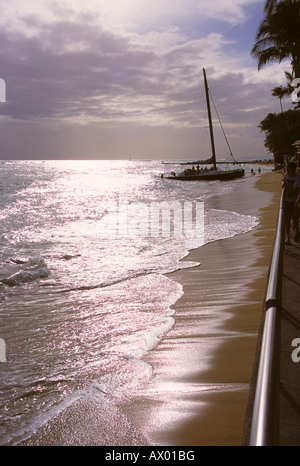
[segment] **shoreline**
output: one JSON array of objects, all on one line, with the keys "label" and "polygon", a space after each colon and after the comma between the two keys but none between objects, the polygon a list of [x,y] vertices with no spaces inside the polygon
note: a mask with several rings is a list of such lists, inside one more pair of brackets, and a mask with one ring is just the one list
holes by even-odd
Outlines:
[{"label": "shoreline", "polygon": [[271,172],[245,180],[233,192],[207,199],[206,207],[257,216],[260,224],[247,233],[206,244],[189,252],[181,261],[198,262],[199,266],[178,270],[165,275],[183,285],[183,296],[173,305],[175,325],[150,353],[143,359],[153,367],[153,378],[148,388],[128,405],[122,408],[150,444],[164,446],[196,446],[241,445],[259,328],[277,218],[281,188],[281,173]]},{"label": "shoreline", "polygon": [[201,264],[177,270],[165,275],[183,286],[183,294],[173,306],[175,325],[142,360],[151,365],[153,372],[152,379],[127,403],[112,406],[104,393],[100,405],[84,398],[78,399],[19,445],[92,445],[115,446],[170,445],[174,446],[229,445],[240,445],[241,441],[257,337],[278,209],[277,198],[273,193],[276,182],[281,187],[278,174],[272,172],[244,180],[232,192],[207,199],[205,203],[208,208],[227,210],[259,217],[260,224],[249,232],[209,243],[191,251],[181,260]]}]

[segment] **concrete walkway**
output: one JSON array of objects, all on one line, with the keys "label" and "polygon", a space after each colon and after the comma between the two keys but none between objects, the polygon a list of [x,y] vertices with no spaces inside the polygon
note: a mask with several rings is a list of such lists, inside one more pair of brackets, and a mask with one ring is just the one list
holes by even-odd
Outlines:
[{"label": "concrete walkway", "polygon": [[279,442],[281,446],[300,446],[300,243],[294,243],[292,240],[292,246],[285,246],[283,262],[282,301],[281,340],[280,383],[280,390],[279,411],[280,415],[279,438]]}]

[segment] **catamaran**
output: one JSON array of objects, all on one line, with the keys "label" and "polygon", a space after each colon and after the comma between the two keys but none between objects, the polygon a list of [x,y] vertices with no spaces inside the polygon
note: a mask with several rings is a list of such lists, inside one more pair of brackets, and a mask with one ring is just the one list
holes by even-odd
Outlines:
[{"label": "catamaran", "polygon": [[244,169],[240,168],[228,170],[222,170],[217,167],[215,146],[211,112],[210,103],[209,90],[206,75],[205,69],[203,68],[204,81],[207,107],[209,124],[212,155],[210,159],[212,166],[208,169],[207,167],[203,169],[202,167],[200,170],[199,164],[195,163],[197,167],[193,166],[192,168],[189,168],[178,174],[173,171],[170,175],[164,177],[168,179],[179,180],[191,181],[200,180],[231,180],[243,177],[245,173]]}]

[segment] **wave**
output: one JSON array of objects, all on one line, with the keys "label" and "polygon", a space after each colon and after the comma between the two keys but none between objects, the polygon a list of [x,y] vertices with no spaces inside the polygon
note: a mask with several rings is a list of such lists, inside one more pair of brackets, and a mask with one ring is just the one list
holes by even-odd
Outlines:
[{"label": "wave", "polygon": [[19,265],[25,266],[13,274],[7,277],[0,280],[1,284],[7,286],[12,287],[44,278],[48,277],[51,273],[46,264],[44,260],[41,256],[30,257],[28,260],[10,259],[10,262]]},{"label": "wave", "polygon": [[235,212],[217,209],[209,209],[207,212],[205,226],[205,243],[209,243],[211,242],[229,238],[252,230],[259,225],[259,221],[258,217],[240,214]]},{"label": "wave", "polygon": [[[38,413],[25,424],[14,432],[14,436],[5,439],[5,444],[14,445],[87,445],[95,444],[100,445],[135,445],[144,444],[144,440],[120,407],[120,402],[129,402],[137,389],[143,387],[152,376],[152,368],[148,363],[129,355],[115,354],[109,353],[101,355],[101,359],[93,364],[88,370],[93,381],[58,401],[46,409],[40,409]],[[40,381],[36,381],[35,385],[28,393],[28,398],[36,395],[35,387],[40,387]],[[47,382],[47,389],[56,384],[57,380]],[[98,371],[103,374],[97,378]]]},{"label": "wave", "polygon": [[125,282],[129,280],[137,278],[141,276],[145,276],[150,274],[154,272],[152,270],[150,271],[145,271],[137,272],[136,274],[132,274],[128,276],[119,278],[118,279],[107,282],[97,284],[89,285],[84,285],[76,287],[63,289],[58,291],[55,292],[57,293],[64,293],[76,291],[82,291],[91,290],[99,288],[104,288],[112,286],[121,283]]}]

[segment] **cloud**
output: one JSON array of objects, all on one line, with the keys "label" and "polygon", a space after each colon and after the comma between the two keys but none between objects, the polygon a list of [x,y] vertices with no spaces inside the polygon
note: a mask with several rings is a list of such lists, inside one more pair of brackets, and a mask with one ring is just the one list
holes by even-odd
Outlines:
[{"label": "cloud", "polygon": [[[1,44],[0,59],[5,71],[3,76],[7,84],[7,106],[1,110],[10,118],[19,119],[52,118],[82,120],[83,124],[92,119],[103,120],[128,118],[130,122],[136,118],[138,122],[163,124],[162,115],[164,114],[164,123],[175,122],[177,114],[182,125],[182,116],[188,104],[194,101],[202,80],[202,66],[211,67],[211,78],[227,73],[232,76],[226,80],[231,83],[234,75],[230,70],[232,66],[223,55],[223,50],[230,42],[220,34],[212,33],[203,38],[187,41],[171,48],[164,52],[131,42],[129,38],[124,38],[98,27],[84,23],[79,19],[75,22],[61,21],[53,24],[41,23],[37,26],[43,31],[42,36],[25,38],[20,32],[8,38],[4,30],[0,34]],[[23,21],[32,24],[31,18]],[[157,110],[157,120],[153,115]],[[243,85],[240,79],[239,88]]]},{"label": "cloud", "polygon": [[8,39],[2,31],[0,37],[2,45],[0,53],[0,58],[4,72],[3,77],[7,84],[7,105],[5,109],[6,114],[13,118],[26,118],[47,117],[68,118],[72,115],[76,116],[80,114],[88,116],[105,110],[105,105],[101,105],[101,99],[105,98],[107,102],[117,95],[127,93],[133,88],[139,88],[139,69],[144,69],[152,58],[150,53],[130,47],[127,41],[99,28],[83,26],[81,22],[75,23],[60,22],[53,25],[43,25],[43,37],[25,38],[20,34]]},{"label": "cloud", "polygon": [[[154,0],[150,3],[143,0],[78,2],[69,0],[43,3],[35,0],[25,4],[23,0],[11,0],[0,19],[0,50],[1,76],[6,82],[6,104],[0,106],[0,113],[8,134],[18,134],[20,147],[28,144],[28,152],[35,143],[34,153],[39,153],[43,145],[42,140],[48,144],[47,151],[67,153],[77,149],[81,154],[79,133],[90,153],[100,144],[112,157],[123,145],[111,141],[111,150],[105,134],[120,138],[138,151],[145,142],[154,144],[154,129],[161,147],[168,147],[163,141],[162,127],[167,141],[171,134],[174,142],[182,137],[182,131],[191,130],[197,142],[196,130],[206,123],[206,107],[203,88],[202,67],[207,69],[210,83],[221,115],[234,138],[242,135],[244,141],[246,129],[256,126],[270,108],[270,99],[276,108],[277,103],[269,91],[282,82],[284,64],[271,66],[258,74],[255,65],[239,47],[238,38],[227,34],[226,30],[242,24],[247,20],[247,8],[258,3],[254,0],[214,0],[207,2],[197,0]],[[18,143],[6,139],[11,154]],[[169,142],[170,153],[177,148]],[[26,127],[31,138],[26,137]]]}]

